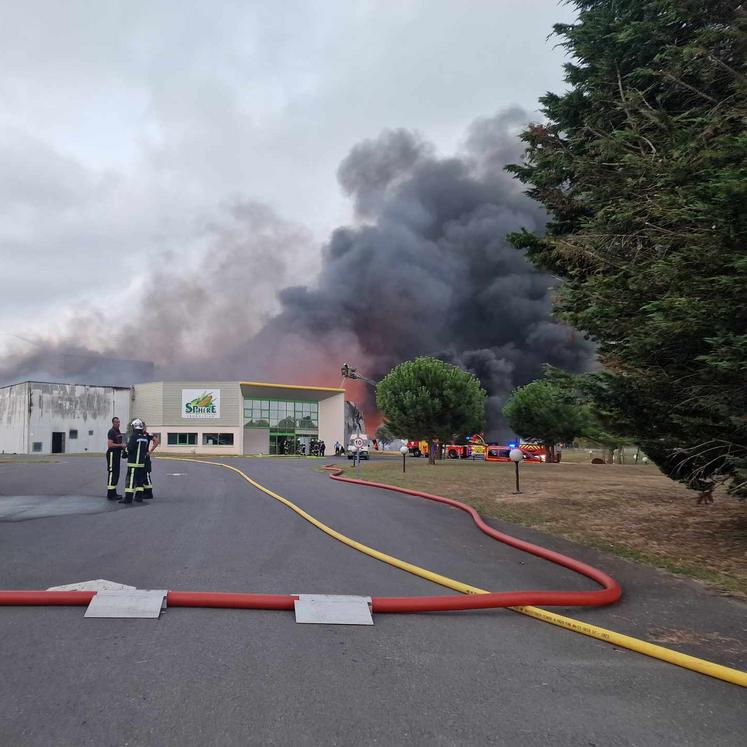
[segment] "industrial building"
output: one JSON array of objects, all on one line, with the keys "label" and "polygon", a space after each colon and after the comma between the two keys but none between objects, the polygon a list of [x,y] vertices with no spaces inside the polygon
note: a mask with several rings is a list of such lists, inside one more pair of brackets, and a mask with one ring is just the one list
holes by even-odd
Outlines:
[{"label": "industrial building", "polygon": [[0,388],[0,453],[33,454],[101,452],[106,450],[106,435],[111,426],[111,419],[117,414],[125,423],[130,406],[131,387],[95,386],[72,384],[27,381]]},{"label": "industrial building", "polygon": [[181,381],[160,381],[117,387],[28,381],[0,388],[0,453],[35,454],[102,452],[106,450],[106,435],[114,416],[119,417],[124,425],[134,417],[143,418],[150,433],[159,435],[161,442],[159,450],[165,453],[264,454],[310,453],[310,445],[317,440],[324,440],[330,450],[336,441],[345,442],[345,404],[343,388],[289,385],[259,382]]}]

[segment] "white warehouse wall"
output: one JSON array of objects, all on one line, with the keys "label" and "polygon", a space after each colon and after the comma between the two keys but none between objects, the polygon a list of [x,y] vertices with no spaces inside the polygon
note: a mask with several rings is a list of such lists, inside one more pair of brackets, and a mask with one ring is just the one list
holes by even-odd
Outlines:
[{"label": "white warehouse wall", "polygon": [[25,453],[29,450],[28,439],[28,408],[29,386],[28,382],[0,388],[0,453]]},{"label": "white warehouse wall", "polygon": [[[64,452],[69,453],[100,452],[106,451],[106,435],[111,426],[111,420],[115,415],[121,419],[124,427],[129,418],[129,401],[130,390],[100,386],[31,382],[31,409],[29,423],[28,452],[32,452],[34,442],[42,443],[39,453],[50,454],[52,449],[52,432],[61,432],[65,434]],[[77,438],[70,439],[70,430],[77,430]]]}]

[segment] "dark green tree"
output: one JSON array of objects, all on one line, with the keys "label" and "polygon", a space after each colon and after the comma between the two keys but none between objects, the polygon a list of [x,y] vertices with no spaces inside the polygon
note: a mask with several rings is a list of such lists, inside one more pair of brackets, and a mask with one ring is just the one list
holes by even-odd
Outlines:
[{"label": "dark green tree", "polygon": [[635,443],[630,422],[620,414],[619,408],[604,406],[608,396],[607,388],[608,374],[600,373],[573,375],[549,365],[544,365],[544,377],[558,387],[562,388],[576,403],[585,408],[587,416],[583,429],[577,435],[603,447],[607,451],[605,460],[609,463],[613,461],[614,452]]},{"label": "dark green tree", "polygon": [[747,158],[745,48],[747,13],[736,0],[576,0],[578,22],[554,26],[573,60],[565,66],[569,91],[541,98],[547,122],[530,126],[523,135],[527,148],[523,164],[508,167],[546,208],[550,217],[544,237],[523,231],[509,236],[514,245],[526,250],[534,264],[564,280],[555,300],[558,315],[596,339],[606,372],[598,378],[597,406],[627,422],[641,447],[665,473],[709,497],[716,483],[727,482],[733,494],[747,495],[747,335],[745,228],[747,224]]},{"label": "dark green tree", "polygon": [[483,429],[487,396],[476,377],[454,366],[430,357],[419,357],[414,360],[405,362],[392,369],[377,386],[376,396],[378,408],[384,413],[386,426],[393,432],[413,440],[427,440],[429,444],[429,462],[435,464],[435,440],[445,442],[456,432],[479,432]]},{"label": "dark green tree", "polygon": [[586,408],[578,403],[568,389],[548,380],[537,380],[515,390],[502,412],[513,431],[522,437],[539,441],[546,447],[550,462],[555,462],[555,447],[557,443],[573,441],[576,437],[583,434],[588,426],[589,418]]}]

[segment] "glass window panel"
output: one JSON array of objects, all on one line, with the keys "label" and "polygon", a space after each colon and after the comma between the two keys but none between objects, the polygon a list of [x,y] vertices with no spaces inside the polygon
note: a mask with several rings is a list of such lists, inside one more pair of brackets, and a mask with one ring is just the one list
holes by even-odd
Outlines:
[{"label": "glass window panel", "polygon": [[283,430],[290,431],[294,431],[296,426],[296,422],[293,417],[285,416],[279,422],[279,428]]},{"label": "glass window panel", "polygon": [[231,433],[203,433],[203,445],[210,446],[232,446],[234,443],[234,435]]},{"label": "glass window panel", "polygon": [[176,445],[180,446],[187,445],[197,445],[197,433],[167,433],[167,443],[170,445]]}]

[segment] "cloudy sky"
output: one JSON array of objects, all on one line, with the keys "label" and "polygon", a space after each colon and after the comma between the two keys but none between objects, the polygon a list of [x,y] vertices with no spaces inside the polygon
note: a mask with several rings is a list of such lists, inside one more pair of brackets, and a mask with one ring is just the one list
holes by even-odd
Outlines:
[{"label": "cloudy sky", "polygon": [[263,273],[262,304],[272,307],[272,289],[313,282],[321,246],[335,227],[353,222],[353,208],[339,186],[336,169],[354,145],[391,127],[418,131],[444,155],[457,149],[470,122],[515,104],[535,112],[540,94],[562,88],[563,53],[548,36],[554,22],[572,20],[572,9],[553,0],[370,0],[165,2],[0,0],[0,247],[4,287],[0,299],[0,353],[23,350],[26,343],[16,337],[52,336],[69,328],[71,316],[105,307],[124,313],[143,287],[148,268],[198,268],[210,259],[210,248],[218,236],[241,240],[243,211],[235,206],[260,203],[284,225],[283,249],[292,258]]}]

